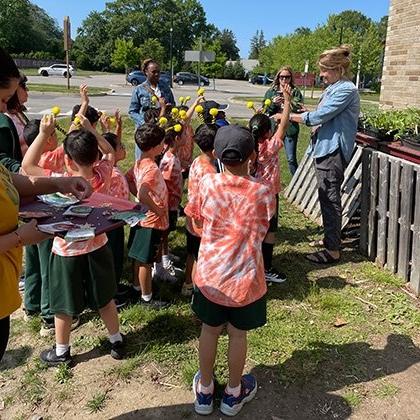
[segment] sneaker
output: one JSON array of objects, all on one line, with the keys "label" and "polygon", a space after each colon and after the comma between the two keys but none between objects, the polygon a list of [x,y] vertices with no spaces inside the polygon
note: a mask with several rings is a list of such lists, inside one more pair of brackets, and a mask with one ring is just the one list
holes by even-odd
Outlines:
[{"label": "sneaker", "polygon": [[273,268],[272,268],[268,270],[265,270],[265,278],[266,282],[278,283],[282,283],[286,281],[287,279],[286,275],[283,273],[277,271]]},{"label": "sneaker", "polygon": [[[162,266],[157,266],[157,267],[153,274],[153,269],[152,271],[154,280],[155,279],[159,279],[159,280],[173,284],[177,282],[178,280],[175,275],[175,270],[173,272],[174,274],[172,274]],[[173,270],[173,265],[172,268]]]},{"label": "sneaker", "polygon": [[192,389],[194,396],[194,408],[197,414],[204,415],[210,415],[213,411],[213,406],[214,394],[204,394],[197,391],[198,384],[201,377],[199,370],[195,375],[193,381]]},{"label": "sneaker", "polygon": [[238,414],[241,410],[244,404],[252,400],[256,394],[257,390],[257,382],[254,376],[248,374],[242,376],[241,381],[241,391],[238,397],[235,397],[224,392],[222,400],[220,407],[220,411],[224,414],[228,416],[234,416]]},{"label": "sneaker", "polygon": [[71,356],[70,355],[70,346],[69,349],[63,355],[59,356],[56,355],[56,349],[54,345],[51,349],[42,351],[40,355],[40,357],[41,361],[52,367],[57,366],[62,363],[69,364],[67,365],[71,364],[72,360]]},{"label": "sneaker", "polygon": [[24,311],[24,321],[27,322],[28,322],[39,314],[39,312],[27,310],[28,309],[23,309]]},{"label": "sneaker", "polygon": [[182,286],[181,293],[181,295],[187,297],[191,297],[193,293],[193,284],[191,283],[186,283],[184,282]]},{"label": "sneaker", "polygon": [[176,268],[174,266],[172,261],[170,259],[168,263],[166,264],[168,265],[163,265],[164,270],[166,270],[171,276],[175,277],[176,275]]},{"label": "sneaker", "polygon": [[139,303],[145,307],[152,309],[160,310],[166,308],[171,305],[169,304],[171,303],[155,299],[152,298],[150,301],[145,301],[143,298],[139,299]]},{"label": "sneaker", "polygon": [[23,276],[21,276],[19,280],[19,290],[20,292],[24,292],[25,286],[25,277]]},{"label": "sneaker", "polygon": [[171,253],[169,253],[168,256],[170,260],[174,263],[179,263],[181,260],[182,259],[178,256]]},{"label": "sneaker", "polygon": [[124,358],[125,354],[125,341],[123,336],[123,339],[114,343],[110,343],[111,347],[111,349],[110,354],[113,359],[120,360]]}]

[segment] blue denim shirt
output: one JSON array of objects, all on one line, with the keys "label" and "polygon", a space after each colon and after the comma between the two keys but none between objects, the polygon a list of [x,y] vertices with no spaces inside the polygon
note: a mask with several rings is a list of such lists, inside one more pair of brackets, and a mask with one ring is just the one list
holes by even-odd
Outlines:
[{"label": "blue denim shirt", "polygon": [[301,114],[304,123],[308,126],[320,126],[314,142],[309,147],[307,152],[317,158],[326,156],[334,152],[339,148],[343,157],[347,163],[350,161],[354,147],[360,110],[360,99],[358,91],[356,87],[351,81],[340,80],[326,88],[321,97],[319,106],[315,111],[305,112]]},{"label": "blue denim shirt", "polygon": [[[147,110],[151,108],[151,99],[152,93],[146,88],[148,87],[151,89],[150,83],[147,79],[145,82],[136,87],[133,91],[129,108],[128,113],[135,123],[136,128],[144,124],[144,114]],[[166,102],[175,105],[174,97],[171,88],[164,81],[159,81],[158,87],[162,95],[166,100]],[[159,108],[159,102],[155,105]]]}]

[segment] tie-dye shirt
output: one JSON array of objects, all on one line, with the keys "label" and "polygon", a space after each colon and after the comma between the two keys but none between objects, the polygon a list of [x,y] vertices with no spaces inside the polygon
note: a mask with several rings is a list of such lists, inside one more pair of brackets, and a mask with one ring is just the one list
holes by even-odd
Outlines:
[{"label": "tie-dye shirt", "polygon": [[178,157],[168,150],[164,155],[160,163],[159,167],[161,171],[167,187],[168,191],[168,207],[170,211],[177,211],[182,195],[182,189],[183,183],[181,163]]},{"label": "tie-dye shirt", "polygon": [[[217,173],[215,165],[211,162],[207,156],[203,155],[199,155],[192,163],[189,173],[188,184],[188,203],[189,203],[193,201],[199,192],[199,184],[203,176],[210,173]],[[189,233],[195,236],[201,237],[201,228],[194,223],[189,216],[188,211],[188,204],[184,209],[186,216],[186,227]]]},{"label": "tie-dye shirt", "polygon": [[194,283],[209,300],[220,305],[231,307],[241,307],[252,303],[261,298],[266,292],[266,285],[261,245],[269,226],[269,222],[275,211],[275,199],[267,186],[251,177],[240,177],[226,173],[205,175],[200,182],[197,195],[189,205],[189,213],[195,219],[201,221],[203,228]]},{"label": "tie-dye shirt", "polygon": [[194,144],[193,139],[194,135],[192,125],[188,124],[184,126],[183,131],[179,137],[177,143],[177,154],[180,160],[182,170],[185,170],[190,167],[193,159],[193,154]]},{"label": "tie-dye shirt", "polygon": [[[146,214],[146,218],[140,221],[140,226],[148,228],[152,228],[160,230],[165,230],[169,227],[168,204],[168,192],[166,184],[162,175],[155,161],[149,158],[145,158],[136,161],[134,168],[134,175],[136,182],[137,191],[139,192],[143,184],[149,188],[151,197],[156,205],[166,210],[164,216],[160,217],[149,209]],[[138,194],[138,198],[140,201],[139,193]]]},{"label": "tie-dye shirt", "polygon": [[60,146],[55,149],[56,150],[44,152],[41,156],[38,166],[44,169],[45,176],[50,176],[54,173],[63,173],[65,170],[64,153],[65,155],[63,146]]},{"label": "tie-dye shirt", "polygon": [[109,191],[109,195],[122,199],[129,200],[130,194],[128,182],[126,178],[120,169],[116,166],[114,166],[112,171],[110,188]]},{"label": "tie-dye shirt", "polygon": [[273,194],[278,194],[281,190],[279,164],[279,159],[278,154],[281,147],[282,147],[281,140],[274,136],[258,145],[258,158],[256,164],[256,170],[255,177],[265,183],[270,189]]}]

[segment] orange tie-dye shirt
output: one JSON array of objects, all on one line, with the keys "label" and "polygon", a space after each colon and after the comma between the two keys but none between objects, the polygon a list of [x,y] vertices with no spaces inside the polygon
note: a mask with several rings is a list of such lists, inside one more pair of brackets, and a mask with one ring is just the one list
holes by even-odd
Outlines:
[{"label": "orange tie-dye shirt", "polygon": [[274,136],[258,145],[258,156],[255,177],[265,183],[270,189],[273,194],[278,194],[281,190],[280,178],[279,161],[278,153],[282,145],[280,140]]},{"label": "orange tie-dye shirt", "polygon": [[[142,227],[158,229],[159,230],[165,230],[169,227],[168,204],[168,192],[166,184],[160,171],[155,161],[149,158],[145,158],[136,161],[134,168],[134,176],[136,181],[137,191],[139,192],[142,186],[145,185],[149,188],[151,197],[157,206],[166,210],[165,215],[160,217],[150,210],[146,212],[146,218],[139,222]],[[138,193],[138,197],[141,202],[140,198]]]},{"label": "orange tie-dye shirt", "polygon": [[267,292],[261,245],[269,226],[269,221],[275,212],[275,200],[268,187],[262,183],[251,177],[240,177],[226,173],[204,175],[199,185],[199,192],[195,200],[188,205],[191,216],[202,222],[203,228],[194,283],[209,300],[220,305],[231,307],[242,307],[254,302],[262,297]]},{"label": "orange tie-dye shirt", "polygon": [[[106,244],[108,240],[106,234],[104,233],[93,238],[85,241],[68,242],[59,237],[55,237],[53,243],[52,252],[58,255],[66,257],[67,256],[77,256],[86,254],[94,251],[100,248]],[[108,194],[113,166],[109,160],[100,160],[93,168],[93,172],[94,176],[88,180],[95,192],[99,192],[104,194]],[[67,173],[62,174],[57,173],[52,176],[71,176]]]},{"label": "orange tie-dye shirt", "polygon": [[41,156],[38,166],[44,169],[45,176],[50,176],[54,173],[63,173],[65,170],[64,154],[65,155],[63,146],[60,146],[55,149],[56,150],[44,152]]},{"label": "orange tie-dye shirt", "polygon": [[193,140],[194,134],[192,126],[188,124],[184,126],[183,131],[179,137],[177,143],[177,154],[180,160],[182,170],[189,168],[192,162],[193,158],[193,154],[194,144]]},{"label": "orange tie-dye shirt", "polygon": [[[215,165],[211,162],[207,156],[203,155],[199,155],[192,163],[189,173],[188,182],[188,203],[195,201],[194,200],[199,192],[198,188],[201,180],[204,175],[217,172]],[[194,224],[190,217],[188,213],[188,204],[187,205],[184,210],[186,215],[186,227],[188,232],[197,237],[201,237],[202,229]]]},{"label": "orange tie-dye shirt", "polygon": [[116,166],[114,166],[112,171],[110,188],[109,189],[109,195],[122,199],[129,200],[130,194],[128,182],[126,178],[120,169]]},{"label": "orange tie-dye shirt", "polygon": [[181,163],[178,157],[168,150],[163,156],[159,166],[166,184],[168,191],[168,206],[169,210],[173,211],[177,211],[182,195],[182,189],[183,183]]}]

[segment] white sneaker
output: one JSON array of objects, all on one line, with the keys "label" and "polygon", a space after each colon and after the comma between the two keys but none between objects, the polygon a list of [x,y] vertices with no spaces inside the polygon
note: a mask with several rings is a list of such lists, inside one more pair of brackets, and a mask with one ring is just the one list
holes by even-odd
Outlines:
[{"label": "white sneaker", "polygon": [[286,275],[283,273],[277,271],[273,268],[272,268],[268,270],[265,270],[265,278],[266,282],[278,283],[282,283],[286,281],[287,279]]},{"label": "white sneaker", "polygon": [[175,268],[173,265],[173,263],[170,259],[166,265],[163,264],[163,268],[172,276],[174,276],[176,275]]},{"label": "white sneaker", "polygon": [[157,266],[157,267],[154,274],[156,278],[158,278],[163,281],[170,283],[176,283],[178,279],[162,266]]},{"label": "white sneaker", "polygon": [[19,280],[19,291],[22,292],[24,291],[25,287],[25,277],[22,276]]},{"label": "white sneaker", "polygon": [[176,255],[175,255],[171,253],[169,253],[168,256],[170,260],[174,263],[179,263],[181,260],[181,258]]}]

